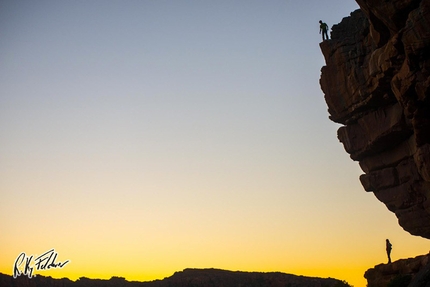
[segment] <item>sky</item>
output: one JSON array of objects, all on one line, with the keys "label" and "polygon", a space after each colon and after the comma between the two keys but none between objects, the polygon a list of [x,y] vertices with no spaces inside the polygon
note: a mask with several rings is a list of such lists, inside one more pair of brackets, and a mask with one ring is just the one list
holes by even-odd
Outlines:
[{"label": "sky", "polygon": [[393,243],[392,260],[426,254],[429,249],[428,241],[403,231],[394,215],[371,193],[366,193],[359,182],[360,168],[345,152],[336,135],[339,125],[330,121],[319,82],[320,70],[325,63],[319,47],[319,19],[332,27],[359,7],[353,0],[303,1],[273,0],[164,0],[22,1],[0,0],[0,273],[12,274],[15,261],[22,252],[35,257],[54,248],[59,261],[71,260],[62,268],[34,271],[38,275],[75,279],[82,277],[110,279],[114,275],[140,281],[161,279],[186,268],[215,268],[246,271],[277,271],[301,275],[338,278],[356,286],[365,286],[364,271],[386,261],[385,238]]}]

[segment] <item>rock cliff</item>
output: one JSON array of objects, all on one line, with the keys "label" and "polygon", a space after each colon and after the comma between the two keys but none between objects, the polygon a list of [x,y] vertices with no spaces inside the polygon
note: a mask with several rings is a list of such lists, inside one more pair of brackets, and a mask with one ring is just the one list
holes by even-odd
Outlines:
[{"label": "rock cliff", "polygon": [[425,287],[430,285],[430,255],[423,255],[413,258],[403,259],[396,261],[391,264],[380,264],[366,271],[365,275],[364,275],[368,282],[367,287],[403,286],[414,287]]},{"label": "rock cliff", "polygon": [[338,138],[351,158],[357,162],[365,173],[359,178],[365,190],[371,192],[397,216],[400,225],[411,234],[430,238],[430,0],[396,0],[390,1],[356,0],[361,9],[354,12],[339,24],[332,27],[331,39],[320,44],[326,63],[322,70],[320,84],[324,94],[331,120],[342,125],[338,131]]}]

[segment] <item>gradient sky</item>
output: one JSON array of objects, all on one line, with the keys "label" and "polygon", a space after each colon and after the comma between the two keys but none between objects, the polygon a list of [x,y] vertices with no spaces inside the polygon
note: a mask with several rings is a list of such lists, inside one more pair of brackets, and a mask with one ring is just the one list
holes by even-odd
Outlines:
[{"label": "gradient sky", "polygon": [[21,252],[37,255],[55,247],[60,261],[71,260],[64,268],[36,273],[57,278],[109,278],[114,275],[140,281],[164,278],[186,268],[216,268],[247,271],[278,271],[303,275],[340,278],[356,286],[365,286],[364,271],[386,261],[385,239],[389,237],[393,245],[392,260],[428,253],[428,241],[403,231],[394,215],[370,193],[364,191],[358,178],[362,172],[356,162],[351,161],[336,137],[337,124],[330,121],[319,84],[320,70],[325,63],[320,50],[319,20],[335,25],[359,6],[352,0],[307,1],[267,0],[73,1],[23,1],[1,0],[0,8],[0,273],[12,274],[13,262]]}]

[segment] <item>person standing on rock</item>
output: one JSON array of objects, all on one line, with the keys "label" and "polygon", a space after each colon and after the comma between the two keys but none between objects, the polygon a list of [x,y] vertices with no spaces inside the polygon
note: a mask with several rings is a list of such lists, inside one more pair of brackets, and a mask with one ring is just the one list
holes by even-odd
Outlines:
[{"label": "person standing on rock", "polygon": [[388,263],[391,263],[391,258],[390,254],[391,256],[392,245],[389,240],[390,239],[386,239],[386,250],[388,258]]},{"label": "person standing on rock", "polygon": [[320,33],[319,31],[320,35],[322,32],[322,40],[325,41],[323,40],[327,40],[329,39],[328,34],[328,25],[321,20],[319,21],[320,25]]}]

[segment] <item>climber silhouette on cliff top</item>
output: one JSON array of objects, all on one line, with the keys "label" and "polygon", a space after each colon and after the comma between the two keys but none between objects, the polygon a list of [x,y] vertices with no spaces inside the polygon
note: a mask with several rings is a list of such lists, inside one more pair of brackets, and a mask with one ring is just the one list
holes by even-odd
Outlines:
[{"label": "climber silhouette on cliff top", "polygon": [[392,245],[389,240],[390,239],[386,239],[386,250],[388,258],[388,263],[391,263],[391,258],[390,254],[391,256]]},{"label": "climber silhouette on cliff top", "polygon": [[320,29],[319,33],[321,34],[322,31],[322,40],[325,41],[323,40],[327,40],[329,39],[328,34],[328,25],[321,20],[319,21],[320,25]]}]

